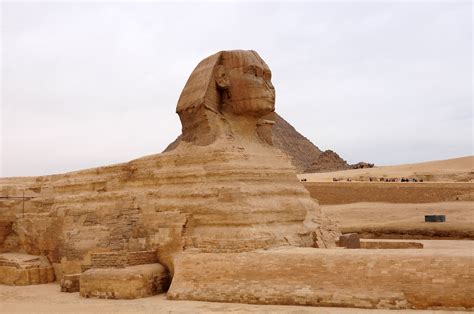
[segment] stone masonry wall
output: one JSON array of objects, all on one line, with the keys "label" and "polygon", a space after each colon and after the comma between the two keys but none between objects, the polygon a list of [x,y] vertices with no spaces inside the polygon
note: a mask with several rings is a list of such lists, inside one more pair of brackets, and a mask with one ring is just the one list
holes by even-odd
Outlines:
[{"label": "stone masonry wall", "polygon": [[131,266],[156,263],[157,260],[155,251],[139,251],[137,252],[128,252],[126,256],[127,256],[127,266]]},{"label": "stone masonry wall", "polygon": [[103,252],[99,253],[95,253],[91,254],[91,268],[121,268],[126,267],[127,262],[126,255],[122,253],[114,252]]},{"label": "stone masonry wall", "polygon": [[208,253],[194,254],[190,253],[181,255],[175,265],[175,275],[167,297],[172,299],[263,304],[276,304],[376,308],[405,309],[409,308],[420,309],[472,309],[474,305],[474,296],[473,275],[474,261],[468,253],[456,253],[456,250],[437,251],[433,250],[363,250],[296,248],[243,253]]},{"label": "stone masonry wall", "polygon": [[156,252],[151,250],[151,251],[120,252],[100,252],[91,254],[91,264],[89,268],[123,268],[129,266],[131,266],[156,263]]}]

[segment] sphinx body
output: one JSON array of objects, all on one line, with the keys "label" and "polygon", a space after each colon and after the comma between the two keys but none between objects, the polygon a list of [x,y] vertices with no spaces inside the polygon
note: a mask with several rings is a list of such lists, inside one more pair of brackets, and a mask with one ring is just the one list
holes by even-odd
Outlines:
[{"label": "sphinx body", "polygon": [[52,176],[0,179],[0,189],[3,196],[21,196],[24,190],[27,201],[13,199],[0,202],[0,251],[21,252],[46,255],[55,266],[65,273],[78,272],[89,263],[91,253],[101,251],[157,250],[158,260],[173,272],[174,258],[184,251],[211,252],[241,252],[283,246],[317,247],[322,248],[334,246],[338,232],[336,227],[322,215],[317,204],[297,179],[295,169],[286,155],[271,145],[271,117],[274,110],[275,96],[270,70],[255,51],[223,51],[204,59],[191,74],[178,102],[177,110],[183,126],[182,141],[173,151],[137,159],[126,163]]}]

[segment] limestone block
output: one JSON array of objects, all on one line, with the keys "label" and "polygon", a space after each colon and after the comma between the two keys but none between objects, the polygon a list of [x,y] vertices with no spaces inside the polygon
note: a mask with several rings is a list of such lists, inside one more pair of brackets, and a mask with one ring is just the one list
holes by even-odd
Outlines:
[{"label": "limestone block", "polygon": [[161,264],[156,263],[154,264],[149,264],[125,267],[126,268],[113,268],[89,269],[80,276],[80,295],[87,298],[91,297],[111,299],[133,299],[146,297],[167,291],[169,284],[169,275],[167,271]]},{"label": "limestone block", "polygon": [[409,241],[380,241],[368,240],[364,240],[360,242],[360,244],[361,248],[366,249],[421,249],[423,248],[423,244],[419,242]]},{"label": "limestone block", "polygon": [[146,251],[129,251],[107,252],[99,252],[91,253],[91,261],[90,265],[83,265],[83,271],[84,271],[90,268],[121,268],[129,266],[141,265],[146,264],[152,264],[157,262],[157,256],[156,251],[152,250]]},{"label": "limestone block", "polygon": [[361,245],[359,237],[357,233],[351,233],[347,234],[342,234],[339,238],[338,246],[343,247],[350,249],[354,249],[361,248]]},{"label": "limestone block", "polygon": [[61,291],[62,292],[70,292],[68,293],[75,292],[79,292],[80,290],[80,278],[81,274],[80,273],[78,274],[74,274],[64,275],[60,281]]},{"label": "limestone block", "polygon": [[91,253],[91,268],[124,268],[127,264],[127,260],[126,255],[120,252],[102,252],[98,253]]},{"label": "limestone block", "polygon": [[296,248],[283,249],[241,253],[186,253],[177,258],[175,265],[175,273],[168,295],[169,299],[262,304],[274,304],[404,309],[410,308],[419,309],[474,309],[473,267],[474,263],[470,252],[426,250],[355,250]]},{"label": "limestone block", "polygon": [[36,256],[18,253],[2,253],[0,256],[0,284],[13,285],[28,285],[43,284],[55,281],[54,270],[48,260],[43,256]]}]

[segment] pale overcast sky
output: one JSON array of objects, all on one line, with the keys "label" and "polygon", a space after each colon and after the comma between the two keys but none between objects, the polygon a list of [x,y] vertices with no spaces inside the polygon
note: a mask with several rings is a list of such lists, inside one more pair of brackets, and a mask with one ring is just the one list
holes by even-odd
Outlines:
[{"label": "pale overcast sky", "polygon": [[17,176],[51,174],[127,161],[145,155],[161,152],[180,132],[180,123],[174,107],[189,75],[200,60],[220,50],[255,49],[272,69],[277,96],[276,111],[321,149],[333,149],[349,162],[367,161],[382,165],[450,158],[473,154],[472,7],[471,1],[429,2],[403,2],[387,3],[368,2],[238,3],[91,3],[2,3],[1,40],[1,148],[0,176]]}]

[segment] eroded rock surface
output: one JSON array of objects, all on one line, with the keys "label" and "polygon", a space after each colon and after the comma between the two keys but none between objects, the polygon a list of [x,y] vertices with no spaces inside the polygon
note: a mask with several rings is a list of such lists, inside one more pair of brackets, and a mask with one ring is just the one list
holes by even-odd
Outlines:
[{"label": "eroded rock surface", "polygon": [[175,277],[168,293],[170,299],[263,304],[273,304],[327,306],[398,309],[431,309],[472,310],[474,306],[472,278],[473,259],[470,253],[452,250],[442,251],[433,251],[421,249],[401,250],[368,250],[360,249],[350,250],[342,249],[320,250],[305,248],[284,248],[271,250],[250,252],[240,254],[226,253],[222,254],[206,253],[201,254],[183,253],[177,260]]},{"label": "eroded rock surface", "polygon": [[[323,172],[350,169],[350,165],[336,153],[330,150],[323,152],[307,138],[300,133],[289,123],[285,119],[276,113],[265,117],[274,122],[270,136],[273,146],[287,154],[298,173],[302,173]],[[180,135],[171,143],[168,146],[163,152],[171,151],[177,147],[181,140],[182,136]]]},{"label": "eroded rock surface", "polygon": [[123,268],[115,268],[93,269],[88,270],[80,276],[80,295],[87,298],[92,297],[110,299],[133,299],[147,297],[164,292],[168,289],[169,283],[168,271],[160,264],[146,264],[144,265],[131,266]]},{"label": "eroded rock surface", "polygon": [[81,272],[84,265],[90,264],[91,254],[99,252],[156,250],[159,261],[173,272],[173,261],[177,254],[189,250],[204,252],[241,252],[280,246],[333,247],[339,234],[336,227],[322,215],[318,205],[298,181],[295,171],[286,154],[271,145],[271,121],[266,119],[273,114],[275,98],[270,69],[255,51],[222,51],[201,61],[191,75],[178,101],[177,109],[182,125],[182,140],[174,150],[165,153],[143,157],[126,163],[57,175],[25,178],[8,178],[0,180],[0,190],[3,196],[21,196],[24,190],[28,200],[14,199],[1,201],[0,224],[0,247],[2,251],[25,251],[29,253],[46,255],[63,273],[70,274]]},{"label": "eroded rock surface", "polygon": [[53,282],[55,278],[53,268],[45,256],[36,256],[19,253],[2,253],[0,256],[0,284],[13,285],[32,285]]}]

